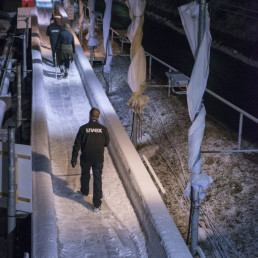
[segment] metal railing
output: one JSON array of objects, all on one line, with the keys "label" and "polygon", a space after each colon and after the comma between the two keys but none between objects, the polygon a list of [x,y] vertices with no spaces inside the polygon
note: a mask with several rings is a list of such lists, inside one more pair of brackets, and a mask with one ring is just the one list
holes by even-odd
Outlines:
[{"label": "metal railing", "polygon": [[[258,124],[258,119],[247,112],[228,101],[210,90],[206,88],[205,92],[209,94],[221,102],[225,104],[240,114],[239,120],[238,137],[238,149],[236,150],[229,150],[209,151],[202,151],[202,153],[224,153],[243,152],[258,152],[258,149],[249,150],[241,149],[242,135],[243,123],[243,119],[244,115],[246,117],[255,123]],[[156,57],[147,52],[145,52],[147,57],[149,57],[148,76],[148,80],[151,81],[151,77],[152,59],[156,60],[158,62],[168,68],[168,72],[175,71],[173,72],[178,72],[178,70]],[[190,80],[190,78],[186,76],[187,79]]]},{"label": "metal railing", "polygon": [[[126,35],[126,30],[116,30],[111,27],[110,26],[111,34],[111,43],[113,43],[113,40],[116,38],[120,40],[121,44],[120,51],[121,55],[130,56],[127,54],[123,54],[124,47],[124,43],[130,43],[130,42]],[[116,36],[113,35],[115,34]]]},{"label": "metal railing", "polygon": [[[228,101],[210,90],[206,88],[205,92],[209,94],[215,98],[216,99],[225,104],[231,108],[239,113],[239,117],[238,138],[238,146],[237,150],[229,150],[207,151],[202,151],[202,153],[224,153],[245,152],[258,152],[258,149],[251,149],[253,150],[245,149],[241,149],[242,136],[243,124],[243,117],[245,117],[249,119],[255,123],[258,124],[258,119],[247,112]],[[175,72],[179,72],[179,71],[170,65],[153,55],[146,51],[145,52],[146,57],[149,57],[148,70],[148,81],[151,81],[152,73],[152,60],[155,60],[162,65],[168,68],[168,73]],[[111,33],[112,33],[111,38],[113,42],[114,37],[114,33],[118,36],[115,38],[119,38],[121,42],[121,54],[123,54],[123,44],[125,37],[125,35],[120,35],[118,31],[110,27]],[[170,96],[170,88],[176,88],[181,87],[183,86],[174,85],[170,85],[170,80],[168,85],[157,85],[159,86],[163,86],[168,87],[169,93],[168,93]],[[183,93],[177,92],[177,94],[182,95],[180,94],[185,94],[186,91],[181,92]],[[189,81],[191,79],[190,78],[184,75]]]},{"label": "metal railing", "polygon": [[[210,95],[214,97],[218,100],[230,107],[236,111],[240,114],[239,118],[239,122],[238,139],[238,149],[239,151],[241,147],[242,135],[243,122],[243,118],[244,116],[248,118],[255,123],[258,124],[258,118],[255,117],[248,113],[242,109],[233,104],[220,96],[208,89],[206,89],[206,92],[210,94]],[[241,150],[243,152],[258,152],[258,150]],[[230,150],[225,150],[223,151],[219,151],[222,152],[230,152]],[[231,150],[231,152],[236,152],[236,150]]]}]

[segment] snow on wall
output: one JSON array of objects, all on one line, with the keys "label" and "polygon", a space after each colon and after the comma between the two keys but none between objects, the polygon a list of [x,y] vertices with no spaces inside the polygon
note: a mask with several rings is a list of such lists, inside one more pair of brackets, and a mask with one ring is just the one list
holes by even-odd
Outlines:
[{"label": "snow on wall", "polygon": [[37,9],[34,7],[31,14],[32,35],[31,39],[32,49],[32,64],[33,76],[32,83],[33,87],[32,104],[31,136],[32,156],[32,169],[33,173],[32,177],[33,189],[33,202],[32,225],[32,257],[58,257],[57,246],[57,235],[55,209],[54,205],[52,184],[50,162],[48,139],[45,104],[44,103],[43,80],[42,58],[41,54],[37,15]]}]

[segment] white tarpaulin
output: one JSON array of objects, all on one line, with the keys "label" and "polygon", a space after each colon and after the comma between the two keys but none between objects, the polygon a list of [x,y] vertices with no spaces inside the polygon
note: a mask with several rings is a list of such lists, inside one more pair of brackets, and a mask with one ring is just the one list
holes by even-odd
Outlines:
[{"label": "white tarpaulin", "polygon": [[106,56],[106,62],[104,66],[104,73],[110,73],[111,67],[112,56],[113,54],[111,43],[109,39],[109,34],[111,18],[112,2],[112,0],[105,0],[106,6],[103,21],[103,43],[104,49]]},{"label": "white tarpaulin", "polygon": [[[211,37],[209,28],[210,26],[210,20],[208,14],[207,5],[206,8],[206,18],[204,35],[198,50],[198,33],[199,11],[199,5],[196,1],[180,7],[179,6],[179,11],[183,26],[189,42],[192,53],[195,59],[195,62],[187,91],[187,99],[189,115],[193,125],[190,127],[188,135],[189,143],[189,166],[192,173],[191,178],[191,185],[195,190],[200,192],[200,199],[204,199],[205,195],[204,191],[208,188],[212,181],[211,178],[201,171],[201,145],[203,137],[205,125],[205,117],[206,113],[205,108],[202,102],[203,95],[205,90],[209,73],[209,65],[210,53]],[[190,184],[184,193],[188,196],[190,195]]]},{"label": "white tarpaulin", "polygon": [[95,38],[95,0],[89,0],[89,9],[90,17],[89,32],[86,37],[87,41],[88,39],[88,44],[86,44],[90,47],[94,47],[98,46],[98,42]]},{"label": "white tarpaulin", "polygon": [[78,28],[79,26],[79,33],[82,28],[83,30],[83,22],[84,16],[84,12],[83,7],[84,9],[84,5],[82,1],[83,0],[79,0],[79,16],[80,14],[79,19],[79,23]]},{"label": "white tarpaulin", "polygon": [[129,105],[131,109],[132,109],[140,116],[141,112],[146,106],[148,101],[148,97],[142,95],[143,92],[146,86],[146,61],[145,52],[141,44],[143,33],[142,28],[144,20],[144,11],[146,4],[146,0],[128,0],[127,3],[132,21],[128,28],[127,32],[127,36],[131,43],[131,52],[130,50],[131,63],[129,67],[128,76],[128,83],[133,92],[133,95],[129,101]]}]

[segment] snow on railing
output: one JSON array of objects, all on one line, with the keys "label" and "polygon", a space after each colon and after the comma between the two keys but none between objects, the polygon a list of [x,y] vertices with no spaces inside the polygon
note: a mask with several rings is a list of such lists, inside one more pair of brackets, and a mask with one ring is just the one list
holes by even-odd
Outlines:
[{"label": "snow on railing", "polygon": [[[218,152],[222,153],[227,152],[227,153],[232,152],[258,152],[258,149],[254,149],[250,150],[246,149],[241,149],[242,134],[243,124],[243,118],[244,116],[252,121],[257,124],[258,124],[258,119],[247,112],[228,101],[210,90],[206,88],[205,92],[209,94],[221,102],[225,104],[240,114],[239,122],[238,139],[238,149],[236,150],[231,150],[211,151],[202,151],[202,153],[209,153],[207,152],[214,153]],[[152,64],[151,60],[153,59],[165,66],[169,69],[169,73],[171,71],[178,72],[178,70],[166,63],[160,59],[145,51],[147,57],[148,55],[150,59],[149,64],[149,80],[151,80],[151,64]],[[191,79],[190,78],[186,76],[187,79]]]},{"label": "snow on railing", "polygon": [[[242,134],[243,124],[243,118],[244,116],[248,118],[255,123],[258,124],[258,118],[255,117],[223,98],[210,90],[206,88],[205,92],[209,94],[221,102],[225,104],[240,114],[239,122],[238,137],[238,149],[236,150],[231,150],[209,151],[202,151],[202,153],[228,153],[233,152],[231,153],[238,152],[258,152],[258,149],[241,149]],[[178,70],[160,59],[146,51],[145,50],[145,55],[149,57],[148,74],[148,80],[151,81],[152,71],[152,60],[156,60],[158,62],[162,65],[168,68],[168,73],[175,72],[179,72]],[[118,31],[110,27],[110,29],[112,33],[112,42],[115,37],[114,38],[114,33],[117,35],[121,42],[121,55],[126,56],[123,52],[123,45],[122,45],[126,40],[126,36],[124,33],[122,34]],[[190,78],[185,75],[181,74],[188,80],[190,80]],[[164,85],[169,87],[169,90],[171,85]],[[172,86],[175,87],[182,87],[180,86]],[[178,94],[181,95],[183,94]]]}]

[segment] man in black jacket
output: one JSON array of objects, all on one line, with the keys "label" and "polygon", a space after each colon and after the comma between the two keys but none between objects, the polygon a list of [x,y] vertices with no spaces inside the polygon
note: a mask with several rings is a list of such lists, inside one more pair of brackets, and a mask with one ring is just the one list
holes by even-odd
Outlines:
[{"label": "man in black jacket", "polygon": [[61,26],[62,24],[62,13],[61,15],[59,6],[55,6],[54,9],[53,14],[52,12],[52,17],[56,19],[57,24]]},{"label": "man in black jacket", "polygon": [[109,143],[109,135],[107,129],[102,125],[98,121],[100,115],[100,111],[96,108],[92,108],[90,112],[90,121],[86,124],[80,127],[75,140],[73,147],[72,155],[71,164],[73,168],[76,166],[78,154],[78,151],[81,150],[80,162],[81,170],[81,179],[80,177],[81,185],[81,193],[86,196],[89,194],[90,169],[92,166],[94,182],[93,183],[93,199],[94,211],[99,212],[102,201],[102,173],[104,158],[104,147],[107,147]]},{"label": "man in black jacket", "polygon": [[68,30],[70,30],[70,26],[67,22],[63,25],[63,29],[60,33],[57,42],[56,47],[58,64],[60,68],[61,74],[64,72],[64,75],[65,79],[68,75],[68,72],[70,64],[73,60],[73,54],[75,54],[75,47],[73,34]]},{"label": "man in black jacket", "polygon": [[54,17],[50,19],[50,24],[47,28],[46,33],[46,35],[50,37],[50,41],[52,53],[53,62],[54,66],[56,66],[55,57],[55,51],[57,42],[59,35],[62,30],[62,27],[59,25],[57,23]]}]

